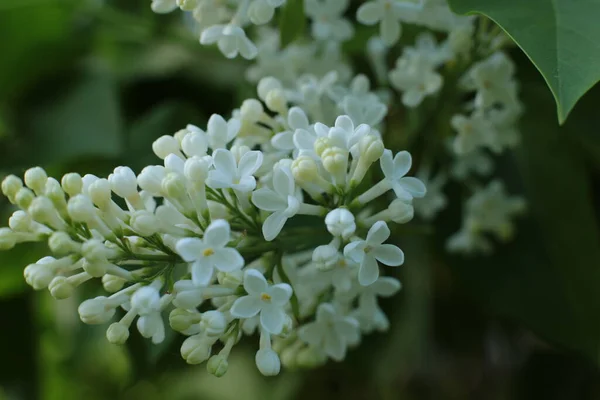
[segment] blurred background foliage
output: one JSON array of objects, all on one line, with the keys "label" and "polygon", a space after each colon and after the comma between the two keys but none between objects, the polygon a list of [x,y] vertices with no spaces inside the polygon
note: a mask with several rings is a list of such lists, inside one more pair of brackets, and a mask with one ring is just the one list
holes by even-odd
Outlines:
[{"label": "blurred background foliage", "polygon": [[[401,295],[384,302],[393,324],[389,333],[372,335],[341,364],[331,363],[316,371],[288,371],[273,380],[260,376],[253,365],[253,347],[237,347],[226,376],[219,379],[207,374],[204,366],[190,367],[179,356],[180,337],[173,336],[157,347],[133,334],[125,347],[112,346],[103,338],[106,327],[86,326],[79,322],[76,308],[81,299],[99,293],[100,287],[90,284],[78,298],[55,302],[47,292],[35,293],[23,283],[22,268],[41,257],[45,246],[22,245],[0,255],[0,314],[4,320],[0,335],[0,399],[231,399],[461,399],[600,399],[600,375],[597,368],[600,351],[600,239],[599,227],[600,119],[597,109],[600,92],[597,87],[585,96],[563,128],[557,126],[553,101],[539,74],[519,51],[515,51],[526,109],[521,150],[499,159],[499,172],[513,193],[526,192],[530,211],[521,221],[516,239],[487,258],[449,257],[443,250],[443,238],[458,228],[462,187],[449,187],[448,193],[455,201],[438,219],[431,233],[401,235],[396,238],[409,256],[399,275],[405,286]],[[202,126],[212,112],[227,114],[254,91],[244,80],[244,63],[225,60],[217,51],[200,47],[177,13],[161,17],[150,12],[148,1],[0,0],[0,175],[21,174],[31,165],[41,165],[56,177],[68,171],[106,175],[117,165],[128,165],[137,170],[156,161],[151,151],[151,141],[164,134],[170,134],[190,123]],[[358,42],[347,46],[359,59],[366,35],[357,35]],[[4,198],[0,202],[0,215],[5,222],[12,211]],[[403,132],[389,132],[391,141]]]}]

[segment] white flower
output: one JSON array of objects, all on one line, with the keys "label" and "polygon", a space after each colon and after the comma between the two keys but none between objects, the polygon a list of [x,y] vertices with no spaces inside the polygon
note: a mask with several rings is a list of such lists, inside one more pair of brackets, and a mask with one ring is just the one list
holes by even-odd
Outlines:
[{"label": "white flower", "polygon": [[454,115],[451,120],[451,125],[458,133],[453,142],[453,149],[456,154],[460,155],[472,152],[479,147],[487,147],[495,151],[499,150],[495,145],[496,132],[491,122],[481,112],[475,112],[468,117],[461,115]]},{"label": "white flower", "polygon": [[241,157],[238,164],[230,150],[218,149],[213,154],[213,162],[215,169],[209,172],[206,184],[210,187],[214,189],[232,188],[240,192],[251,192],[256,186],[256,179],[253,175],[261,165],[263,160],[263,154],[259,151],[248,151]]},{"label": "white flower", "polygon": [[335,361],[342,361],[345,357],[348,346],[357,344],[360,340],[359,324],[353,317],[346,317],[338,313],[332,305],[327,303],[322,303],[318,308],[316,314],[316,320],[303,326],[298,329],[298,334],[301,340],[316,348],[321,350]]},{"label": "white flower", "polygon": [[261,188],[252,193],[252,202],[260,209],[273,213],[264,220],[262,230],[265,240],[270,241],[274,239],[281,231],[287,220],[297,214],[301,204],[296,195],[294,180],[288,168],[275,168],[273,172],[273,186],[274,190],[267,188]]},{"label": "white flower", "polygon": [[238,298],[234,303],[231,309],[232,316],[239,318],[251,318],[260,313],[260,323],[263,329],[272,334],[280,334],[283,328],[286,318],[285,308],[289,302],[292,295],[292,289],[290,285],[283,283],[273,285],[269,285],[263,275],[258,271],[254,269],[247,269],[244,275],[244,288],[249,295]]},{"label": "white flower", "polygon": [[418,106],[423,100],[427,96],[437,93],[442,86],[443,81],[442,76],[435,71],[434,67],[426,55],[419,53],[415,53],[410,56],[406,54],[399,58],[396,62],[395,68],[389,74],[389,76],[392,86],[402,92],[402,102],[405,106],[413,108]]},{"label": "white flower", "polygon": [[333,40],[338,42],[347,40],[353,36],[353,25],[346,19],[342,17],[348,6],[348,0],[305,0],[305,13],[312,21],[312,28],[311,30],[313,37],[319,40]]},{"label": "white flower", "polygon": [[405,199],[410,199],[414,197],[420,198],[426,194],[426,189],[424,184],[418,179],[414,177],[405,177],[412,165],[412,158],[409,152],[403,151],[397,153],[393,159],[391,150],[385,150],[380,160],[380,165],[385,177],[389,182],[397,197]]},{"label": "white flower", "polygon": [[241,27],[230,24],[228,25],[214,25],[204,30],[201,35],[200,39],[200,43],[206,45],[217,43],[219,50],[228,58],[234,58],[239,54],[244,58],[249,60],[255,58],[258,52],[256,47],[247,37],[244,31]]},{"label": "white flower", "polygon": [[346,245],[344,249],[344,255],[350,258],[354,261],[360,264],[358,279],[361,285],[367,286],[376,281],[379,275],[379,269],[377,261],[389,266],[398,266],[404,263],[404,255],[401,249],[394,245],[388,244],[382,244],[390,237],[390,231],[385,222],[379,220],[370,229],[365,240],[356,240]]},{"label": "white flower", "polygon": [[158,290],[152,286],[145,286],[137,290],[131,297],[131,306],[139,315],[137,326],[140,333],[143,337],[152,338],[152,342],[156,344],[162,342],[165,337],[165,330],[161,314],[160,315],[161,305],[160,296]]},{"label": "white flower", "polygon": [[399,40],[401,33],[400,17],[407,12],[413,12],[420,8],[418,4],[407,2],[403,2],[395,0],[374,0],[365,3],[360,6],[357,12],[357,19],[360,23],[368,25],[373,25],[380,22],[380,37],[387,46],[392,46]]},{"label": "white flower", "polygon": [[288,113],[288,125],[290,129],[276,134],[271,140],[271,142],[275,148],[283,150],[292,150],[295,148],[293,140],[294,132],[298,129],[302,129],[310,132],[312,130],[305,112],[299,107],[291,107]]},{"label": "white flower", "polygon": [[338,236],[344,239],[348,239],[355,232],[356,228],[355,220],[354,216],[348,209],[344,208],[338,208],[329,212],[325,218],[325,222],[328,230],[333,236]]},{"label": "white flower", "polygon": [[208,141],[208,146],[213,150],[225,148],[227,144],[235,138],[238,134],[242,123],[237,118],[233,118],[227,121],[221,116],[217,114],[213,114],[209,119],[207,126],[206,137]]},{"label": "white flower", "polygon": [[483,108],[487,108],[498,103],[505,105],[513,105],[516,100],[516,83],[513,76],[515,68],[513,62],[502,52],[496,52],[486,59],[474,65],[465,77],[465,86],[469,89],[473,89],[477,90],[475,101],[476,107]]},{"label": "white flower", "polygon": [[179,255],[187,262],[192,263],[191,268],[192,279],[195,285],[206,286],[212,278],[214,269],[224,272],[229,272],[241,269],[244,264],[244,260],[236,249],[226,247],[230,239],[230,227],[226,220],[217,220],[212,222],[206,230],[202,239],[194,238],[183,238],[177,242],[176,249]]},{"label": "white flower", "polygon": [[255,362],[260,372],[265,376],[274,376],[279,374],[281,366],[280,360],[276,352],[269,348],[268,348],[258,350],[255,356]]},{"label": "white flower", "polygon": [[152,0],[151,7],[152,10],[156,13],[161,13],[159,14],[168,13],[174,10],[178,7],[177,4],[177,0]]}]

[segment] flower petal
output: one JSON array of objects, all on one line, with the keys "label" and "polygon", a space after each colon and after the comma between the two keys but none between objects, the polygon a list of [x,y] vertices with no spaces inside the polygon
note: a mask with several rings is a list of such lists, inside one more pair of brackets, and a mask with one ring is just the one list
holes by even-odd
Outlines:
[{"label": "flower petal", "polygon": [[376,23],[381,20],[384,16],[384,11],[381,3],[377,1],[372,1],[361,5],[357,11],[356,17],[359,22],[366,25],[372,25]]},{"label": "flower petal", "polygon": [[366,242],[362,240],[358,240],[348,243],[344,248],[344,256],[349,258],[358,263],[362,262],[365,255],[364,250],[366,246]]},{"label": "flower petal", "polygon": [[191,265],[191,271],[192,279],[193,283],[197,286],[207,286],[210,282],[212,278],[214,270],[212,264],[205,258],[198,260]]},{"label": "flower petal", "polygon": [[318,323],[313,322],[302,326],[298,329],[298,335],[300,339],[310,345],[317,347],[321,345],[321,341],[323,336],[323,331],[320,327]]},{"label": "flower petal", "polygon": [[298,129],[308,129],[309,125],[309,121],[304,111],[299,107],[294,107],[290,108],[288,115],[288,124],[293,130]]},{"label": "flower petal", "polygon": [[351,119],[351,118],[346,115],[341,115],[343,116],[338,116],[335,121],[335,127],[340,128],[347,132],[347,133],[352,134],[354,130],[354,125]]},{"label": "flower petal", "polygon": [[335,361],[341,361],[345,358],[346,348],[345,343],[334,330],[327,330],[325,333],[324,348],[325,352]]},{"label": "flower petal", "polygon": [[262,308],[260,315],[260,322],[263,328],[269,333],[277,335],[282,331],[285,319],[285,314],[283,310],[279,307],[274,305],[267,305]]},{"label": "flower petal", "polygon": [[394,45],[399,39],[401,34],[401,26],[400,22],[396,19],[393,13],[385,13],[381,21],[380,26],[380,35],[385,45],[390,46]]},{"label": "flower petal", "polygon": [[390,266],[398,266],[403,264],[404,260],[404,254],[400,248],[394,245],[390,244],[381,244],[381,245],[374,247],[371,254],[379,261],[384,264]]},{"label": "flower petal", "polygon": [[260,311],[261,303],[260,298],[253,296],[244,296],[235,300],[230,310],[232,316],[239,318],[251,318],[255,316]]},{"label": "flower petal", "polygon": [[274,285],[270,288],[268,292],[271,297],[271,300],[274,305],[280,306],[284,306],[290,299],[292,295],[293,291],[292,287],[288,284],[284,283]]},{"label": "flower petal", "polygon": [[386,149],[380,159],[380,166],[384,174],[387,179],[394,179],[394,167],[393,156],[391,151],[392,150]]},{"label": "flower petal", "polygon": [[231,178],[232,181],[237,175],[237,167],[235,159],[233,155],[229,150],[223,149],[218,149],[213,152],[213,163],[216,169],[217,170],[224,175]]},{"label": "flower petal", "polygon": [[245,36],[242,38],[238,39],[238,48],[241,56],[248,60],[254,59],[258,55],[258,50],[255,44]]},{"label": "flower petal", "polygon": [[265,278],[262,273],[255,269],[247,269],[244,274],[244,288],[249,294],[259,296],[266,291],[268,287],[267,282]]},{"label": "flower petal", "polygon": [[308,150],[312,151],[314,148],[314,144],[316,137],[308,131],[304,129],[296,129],[293,135],[293,140],[294,144],[298,149],[303,150]]},{"label": "flower petal", "polygon": [[401,186],[413,196],[417,198],[421,198],[425,196],[426,192],[426,188],[423,182],[417,178],[413,177],[402,177],[399,182]]},{"label": "flower petal", "polygon": [[410,169],[412,165],[412,158],[409,152],[405,151],[401,151],[396,154],[393,161],[394,163],[394,178],[398,179],[404,176]]},{"label": "flower petal", "polygon": [[369,288],[378,295],[386,297],[391,296],[397,293],[401,289],[401,285],[400,281],[394,278],[390,277],[381,277]]},{"label": "flower petal", "polygon": [[273,136],[271,140],[271,144],[277,149],[284,150],[292,150],[295,148],[293,140],[293,131],[284,131],[278,133],[274,136]]},{"label": "flower petal", "polygon": [[200,39],[200,43],[204,45],[208,45],[214,43],[222,36],[223,32],[224,25],[215,25],[203,30]]},{"label": "flower petal", "polygon": [[232,186],[232,182],[233,180],[231,176],[219,170],[210,170],[208,176],[206,183],[208,187],[215,189],[219,189],[228,188]]},{"label": "flower petal", "polygon": [[240,177],[250,176],[254,174],[262,164],[263,160],[263,156],[262,152],[258,151],[249,151],[244,154],[241,158],[239,162],[238,169],[238,173]]},{"label": "flower petal", "polygon": [[380,244],[384,242],[388,239],[390,235],[390,231],[387,225],[384,221],[376,221],[373,225],[369,230],[367,236],[366,241],[368,245],[376,245]]},{"label": "flower petal", "polygon": [[241,127],[241,121],[236,118],[231,118],[227,123],[227,142],[228,142],[234,139],[237,135]]},{"label": "flower petal", "polygon": [[230,227],[228,221],[221,219],[219,219],[214,221],[209,225],[204,234],[204,243],[207,247],[211,247],[220,248],[225,247],[230,240]]},{"label": "flower petal", "polygon": [[287,200],[277,196],[275,192],[267,188],[260,188],[252,193],[252,201],[259,209],[273,212],[287,209]]},{"label": "flower petal", "polygon": [[230,272],[238,270],[242,268],[244,264],[244,259],[236,249],[230,248],[222,248],[215,252],[213,256],[213,261],[216,268],[220,271],[226,272]]},{"label": "flower petal", "polygon": [[189,262],[193,261],[199,258],[204,247],[203,243],[200,239],[194,238],[183,238],[178,241],[176,245],[176,250],[178,254],[182,257],[184,261]]},{"label": "flower petal", "polygon": [[271,241],[277,237],[288,219],[285,215],[283,211],[277,211],[267,217],[263,224],[262,228],[262,232],[266,241]]},{"label": "flower petal", "polygon": [[273,174],[273,185],[275,192],[279,194],[282,198],[288,198],[286,197],[295,194],[295,184],[294,179],[289,168],[275,168]]},{"label": "flower petal", "polygon": [[368,286],[375,282],[379,276],[379,268],[376,259],[370,255],[366,255],[363,260],[360,266],[359,270],[358,279],[359,283],[363,286]]}]

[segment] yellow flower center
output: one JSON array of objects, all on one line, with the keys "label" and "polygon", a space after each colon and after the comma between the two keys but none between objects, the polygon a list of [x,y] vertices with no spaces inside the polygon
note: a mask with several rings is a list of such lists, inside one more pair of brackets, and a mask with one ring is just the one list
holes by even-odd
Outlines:
[{"label": "yellow flower center", "polygon": [[368,253],[372,251],[372,247],[370,246],[366,246],[364,250],[364,253]]},{"label": "yellow flower center", "polygon": [[262,301],[270,302],[272,297],[268,294],[266,293],[262,293],[260,297]]},{"label": "yellow flower center", "polygon": [[207,257],[213,255],[215,253],[213,249],[212,248],[208,248],[204,250],[202,254],[203,254],[204,257]]}]

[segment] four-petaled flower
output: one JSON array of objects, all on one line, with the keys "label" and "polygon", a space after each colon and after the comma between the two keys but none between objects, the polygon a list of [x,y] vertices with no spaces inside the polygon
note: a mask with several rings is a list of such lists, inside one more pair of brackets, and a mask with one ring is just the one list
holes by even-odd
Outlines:
[{"label": "four-petaled flower", "polygon": [[382,244],[390,237],[390,231],[385,222],[381,221],[377,221],[370,229],[365,240],[359,240],[353,241],[346,245],[344,249],[344,255],[350,258],[360,264],[358,278],[360,284],[364,286],[370,285],[376,281],[379,276],[379,270],[377,261],[389,266],[398,266],[404,263],[404,255],[401,249],[394,245],[388,244]]},{"label": "four-petaled flower", "polygon": [[231,188],[243,193],[252,191],[256,186],[256,179],[253,175],[261,165],[263,160],[263,154],[259,151],[247,151],[240,159],[238,163],[231,151],[223,149],[216,149],[213,154],[213,159],[214,169],[209,172],[206,184],[213,189],[218,189]]},{"label": "four-petaled flower", "polygon": [[237,250],[233,248],[226,247],[230,239],[230,227],[227,221],[223,220],[216,220],[210,224],[206,230],[202,239],[196,238],[184,238],[179,240],[176,245],[177,253],[182,257],[184,261],[191,263],[191,268],[192,280],[195,285],[202,286],[207,286],[210,282],[215,268],[220,271],[225,272],[230,272],[241,269],[244,264],[244,260]]},{"label": "four-petaled flower", "polygon": [[285,309],[292,295],[292,287],[285,283],[269,285],[262,273],[254,269],[246,269],[244,276],[244,288],[248,294],[237,299],[233,304],[231,308],[231,313],[233,317],[246,319],[251,318],[260,313],[260,323],[263,329],[269,333],[277,335],[281,333],[286,319],[286,314]]},{"label": "four-petaled flower", "polygon": [[406,176],[412,165],[412,159],[410,154],[406,151],[402,151],[398,153],[392,159],[392,152],[389,150],[385,150],[380,160],[381,168],[385,176],[398,198],[407,199],[412,199],[413,197],[422,198],[426,193],[426,188],[422,181],[416,178]]}]

